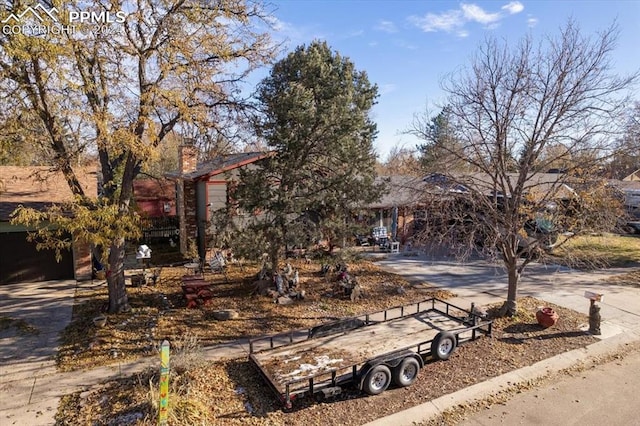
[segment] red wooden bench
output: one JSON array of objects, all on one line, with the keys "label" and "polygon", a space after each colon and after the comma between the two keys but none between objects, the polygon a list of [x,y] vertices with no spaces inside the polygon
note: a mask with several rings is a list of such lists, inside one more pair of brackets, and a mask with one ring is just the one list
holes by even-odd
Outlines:
[{"label": "red wooden bench", "polygon": [[213,297],[213,293],[210,288],[211,283],[205,281],[201,278],[197,279],[183,277],[183,282],[181,286],[183,291],[184,296],[187,303],[187,308],[195,308],[202,304],[204,305],[209,304]]}]

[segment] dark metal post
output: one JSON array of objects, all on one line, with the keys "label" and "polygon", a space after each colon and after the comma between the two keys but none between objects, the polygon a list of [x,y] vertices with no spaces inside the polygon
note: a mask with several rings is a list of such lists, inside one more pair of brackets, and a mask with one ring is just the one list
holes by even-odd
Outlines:
[{"label": "dark metal post", "polygon": [[589,320],[589,333],[596,335],[601,335],[601,331],[600,329],[601,323],[600,306],[596,304],[596,300],[590,299]]}]

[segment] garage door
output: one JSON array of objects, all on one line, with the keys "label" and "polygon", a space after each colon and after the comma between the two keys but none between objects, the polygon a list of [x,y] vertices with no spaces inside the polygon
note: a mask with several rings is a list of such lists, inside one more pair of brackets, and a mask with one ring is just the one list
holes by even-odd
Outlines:
[{"label": "garage door", "polygon": [[60,262],[56,261],[54,250],[36,250],[36,243],[27,241],[27,232],[9,232],[0,234],[0,284],[67,279],[74,279],[73,258],[70,250],[64,251]]}]

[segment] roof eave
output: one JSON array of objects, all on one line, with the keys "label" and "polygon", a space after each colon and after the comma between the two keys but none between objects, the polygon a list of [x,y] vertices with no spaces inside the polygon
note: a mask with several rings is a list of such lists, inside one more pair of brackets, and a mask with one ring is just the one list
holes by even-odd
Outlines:
[{"label": "roof eave", "polygon": [[217,175],[221,174],[234,169],[250,164],[268,157],[272,156],[273,152],[269,152],[253,157],[244,160],[206,173],[201,175],[196,176],[192,176],[189,180],[197,181],[200,180],[205,180]]}]

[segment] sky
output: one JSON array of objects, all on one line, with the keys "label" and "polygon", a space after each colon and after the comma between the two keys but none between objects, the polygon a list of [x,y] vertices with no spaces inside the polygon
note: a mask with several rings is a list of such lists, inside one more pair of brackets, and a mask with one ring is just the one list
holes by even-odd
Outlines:
[{"label": "sky", "polygon": [[488,34],[513,44],[529,34],[537,41],[548,35],[556,36],[569,19],[573,19],[585,35],[594,35],[616,23],[620,32],[613,58],[616,73],[625,74],[640,69],[640,1],[560,1],[542,0],[520,1],[485,1],[467,2],[412,0],[271,0],[273,37],[284,44],[283,56],[300,45],[308,44],[314,40],[325,40],[332,49],[349,58],[358,70],[366,71],[371,82],[377,84],[379,91],[378,103],[372,111],[372,117],[378,127],[378,135],[374,144],[380,159],[384,160],[392,147],[414,148],[420,141],[404,133],[410,126],[414,115],[427,111],[430,117],[437,114],[446,97],[440,85],[443,76],[469,64],[471,56]]}]

